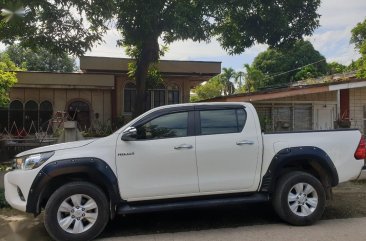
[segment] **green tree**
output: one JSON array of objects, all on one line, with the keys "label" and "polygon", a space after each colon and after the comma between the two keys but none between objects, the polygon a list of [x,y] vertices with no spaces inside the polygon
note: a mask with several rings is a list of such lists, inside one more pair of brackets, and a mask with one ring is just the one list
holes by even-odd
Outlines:
[{"label": "green tree", "polygon": [[245,75],[246,74],[242,71],[237,71],[234,77],[234,83],[239,87],[236,89],[240,90],[243,86],[243,82]]},{"label": "green tree", "polygon": [[136,99],[135,115],[143,112],[147,76],[150,65],[157,62],[160,57],[160,47],[158,42],[159,38],[167,45],[178,40],[208,41],[213,37],[217,38],[223,48],[231,54],[238,54],[257,43],[261,43],[276,46],[301,38],[305,35],[310,35],[319,24],[317,10],[320,4],[320,0],[306,0],[302,1],[288,0],[269,1],[241,0],[224,1],[218,0],[98,0],[91,1],[85,0],[62,0],[54,1],[36,0],[32,1],[24,0],[1,0],[0,8],[16,5],[14,2],[26,7],[27,12],[22,19],[17,17],[3,22],[0,26],[0,41],[7,43],[20,41],[22,45],[29,46],[41,45],[52,51],[59,52],[67,51],[78,55],[84,54],[93,44],[101,41],[103,35],[108,28],[108,20],[115,19],[115,24],[111,23],[123,34],[119,44],[135,48],[136,67],[135,76],[137,90]]},{"label": "green tree", "polygon": [[353,59],[352,62],[347,66],[346,71],[357,71],[358,69],[359,61],[360,63],[361,59],[360,57],[359,59],[355,61]]},{"label": "green tree", "polygon": [[268,83],[268,78],[259,70],[254,67],[247,64],[245,64],[244,67],[246,71],[245,78],[246,83],[245,84],[242,89],[241,92],[251,92],[259,89],[265,87]]},{"label": "green tree", "polygon": [[351,43],[355,44],[355,48],[359,50],[360,55],[361,53],[361,58],[355,62],[355,63],[357,70],[357,77],[362,78],[366,78],[366,17],[364,21],[359,23],[353,28],[351,32],[352,32]]},{"label": "green tree", "polygon": [[313,77],[321,76],[327,74],[327,65],[324,56],[314,49],[313,45],[309,41],[299,40],[292,47],[276,48],[271,48],[259,54],[253,61],[252,68],[256,69],[263,73],[267,78],[265,83],[257,84],[257,86],[266,86],[286,84],[291,82]]},{"label": "green tree", "polygon": [[355,44],[356,49],[361,49],[365,43],[366,41],[366,17],[363,22],[357,23],[357,24],[351,31],[352,34],[351,39],[351,43]]},{"label": "green tree", "polygon": [[203,84],[198,86],[193,90],[194,94],[194,95],[191,96],[191,102],[195,102],[212,98],[219,96],[221,96],[224,88],[225,88],[222,84],[222,82],[220,78],[220,75],[219,75],[210,79],[210,80]]},{"label": "green tree", "polygon": [[31,71],[39,71],[62,72],[72,72],[76,70],[75,59],[69,57],[66,53],[54,54],[44,48],[38,48],[34,51],[29,48],[25,48],[19,45],[15,44],[8,47],[5,52],[15,64],[19,67],[25,68]]},{"label": "green tree", "polygon": [[10,59],[8,55],[4,54],[5,55],[0,56],[0,107],[3,107],[7,105],[9,101],[9,91],[12,86],[17,82],[16,73],[11,71],[21,70],[10,60]]},{"label": "green tree", "polygon": [[233,81],[236,75],[236,73],[234,69],[232,68],[223,68],[222,71],[222,73],[218,76],[223,87],[223,95],[229,95],[234,93],[235,92],[235,88],[234,85],[232,81]]},{"label": "green tree", "polygon": [[348,67],[339,63],[335,62],[332,62],[327,64],[328,72],[328,73],[332,75],[332,74],[343,73],[347,71]]}]

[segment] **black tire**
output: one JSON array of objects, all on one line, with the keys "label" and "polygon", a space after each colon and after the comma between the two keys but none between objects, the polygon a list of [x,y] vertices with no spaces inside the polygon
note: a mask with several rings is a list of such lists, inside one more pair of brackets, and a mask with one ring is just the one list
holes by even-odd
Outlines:
[{"label": "black tire", "polygon": [[[286,222],[293,225],[297,226],[301,226],[310,225],[314,223],[319,220],[322,216],[325,209],[326,196],[325,191],[323,186],[317,178],[310,174],[304,172],[298,171],[294,171],[296,172],[291,172],[281,177],[277,183],[275,192],[272,200],[274,208],[279,217]],[[307,202],[308,198],[297,194],[295,188],[296,184],[302,185],[306,188],[309,183],[317,193],[312,192],[310,195],[313,195],[318,199],[317,205],[315,207],[309,206]],[[290,196],[296,196],[296,201],[290,201],[289,195],[291,191],[292,195]],[[309,207],[313,208],[311,214],[304,212],[310,210]],[[294,207],[294,211],[291,210],[290,205]],[[303,196],[305,192],[301,192]],[[313,197],[310,196],[309,199]],[[307,216],[300,216],[305,215]]]},{"label": "black tire", "polygon": [[[53,193],[49,199],[47,203],[45,208],[44,223],[46,229],[52,238],[58,241],[88,241],[93,239],[99,235],[103,231],[109,220],[109,206],[108,201],[106,196],[101,189],[94,185],[90,183],[86,182],[72,182],[62,186]],[[73,195],[78,195],[76,194],[86,195],[91,198],[92,198],[98,209],[93,209],[94,211],[97,210],[97,214],[96,221],[92,224],[90,228],[83,232],[79,233],[71,233],[64,230],[60,225],[58,219],[58,212],[59,208],[63,202]],[[81,217],[82,221],[85,218]],[[71,223],[71,228],[74,223]]]}]

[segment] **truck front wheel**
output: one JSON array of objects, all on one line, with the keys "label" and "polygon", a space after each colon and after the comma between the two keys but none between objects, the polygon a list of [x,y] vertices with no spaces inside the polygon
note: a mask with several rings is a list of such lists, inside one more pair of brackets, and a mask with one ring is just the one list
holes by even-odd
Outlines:
[{"label": "truck front wheel", "polygon": [[68,240],[83,241],[92,240],[102,232],[109,220],[109,208],[106,196],[97,186],[86,182],[73,182],[64,185],[58,189],[52,194],[47,203],[45,208],[44,223],[48,232],[53,239],[61,241],[62,240]]},{"label": "truck front wheel", "polygon": [[319,180],[312,175],[304,172],[296,171],[287,174],[280,178],[277,184],[275,192],[273,196],[273,205],[275,210],[281,219],[293,225],[301,226],[310,225],[320,219],[324,211],[326,198],[325,191]]}]

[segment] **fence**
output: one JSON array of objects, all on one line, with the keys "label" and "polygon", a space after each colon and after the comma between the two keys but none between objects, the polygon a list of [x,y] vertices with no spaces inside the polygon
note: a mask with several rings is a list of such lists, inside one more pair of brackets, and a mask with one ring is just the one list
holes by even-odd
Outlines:
[{"label": "fence", "polygon": [[[14,120],[9,129],[4,129],[0,134],[0,163],[10,159],[15,155],[23,151],[38,147],[54,144],[58,142],[58,138],[64,129],[64,121],[73,120],[75,117],[69,116],[67,112],[57,111],[51,119],[42,124],[37,129],[37,125],[32,121],[27,129],[23,127],[19,128]],[[119,128],[124,124],[124,119],[121,117],[109,122],[107,124],[97,121],[91,123],[90,127],[83,127],[78,124],[78,128],[85,138],[100,137],[107,136]]]}]

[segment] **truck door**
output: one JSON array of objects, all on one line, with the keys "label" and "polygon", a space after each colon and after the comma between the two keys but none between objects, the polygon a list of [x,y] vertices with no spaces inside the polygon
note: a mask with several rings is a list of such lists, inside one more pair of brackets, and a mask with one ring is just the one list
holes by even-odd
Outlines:
[{"label": "truck door", "polygon": [[261,158],[260,153],[261,140],[251,112],[249,116],[243,106],[236,108],[214,109],[196,109],[196,116],[197,133],[196,140],[196,152],[199,180],[200,192],[241,191],[239,190],[247,191],[251,189],[255,190],[258,187],[254,185],[255,176],[259,167]]},{"label": "truck door", "polygon": [[193,111],[177,111],[179,112],[156,115],[154,112],[153,117],[134,126],[137,130],[136,140],[126,141],[121,140],[121,136],[117,139],[116,156],[116,163],[118,175],[120,191],[123,198],[129,200],[139,200],[161,198],[180,195],[185,195],[199,192],[195,151],[195,140],[193,129],[189,124],[189,117],[194,115]]}]

